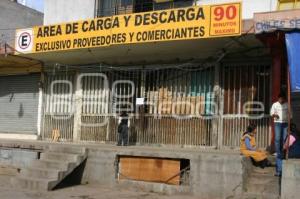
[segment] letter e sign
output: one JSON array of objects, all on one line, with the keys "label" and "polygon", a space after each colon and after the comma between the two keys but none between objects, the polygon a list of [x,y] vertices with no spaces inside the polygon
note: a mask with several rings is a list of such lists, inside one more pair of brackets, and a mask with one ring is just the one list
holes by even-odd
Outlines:
[{"label": "letter e sign", "polygon": [[32,51],[33,43],[33,30],[31,29],[25,29],[21,30],[17,30],[16,35],[16,39],[15,46],[17,51],[21,53],[30,53]]}]

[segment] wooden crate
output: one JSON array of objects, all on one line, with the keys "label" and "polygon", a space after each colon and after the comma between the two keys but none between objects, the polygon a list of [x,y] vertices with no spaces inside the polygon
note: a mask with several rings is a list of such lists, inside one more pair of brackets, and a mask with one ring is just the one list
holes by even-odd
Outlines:
[{"label": "wooden crate", "polygon": [[119,173],[120,171],[119,179],[129,179],[133,180],[151,182],[164,183],[174,185],[180,185],[180,177],[178,174],[175,178],[174,176],[180,172],[180,160],[161,159],[157,158],[135,157],[120,157],[120,162]]}]

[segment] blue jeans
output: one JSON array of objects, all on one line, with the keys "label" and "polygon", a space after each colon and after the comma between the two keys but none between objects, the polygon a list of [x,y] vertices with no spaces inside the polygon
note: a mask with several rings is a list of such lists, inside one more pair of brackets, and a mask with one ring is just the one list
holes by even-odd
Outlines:
[{"label": "blue jeans", "polygon": [[283,149],[284,142],[287,136],[287,131],[288,123],[275,123],[275,150],[277,154],[276,159],[276,172],[277,174],[281,174],[282,172],[282,159],[284,158]]}]

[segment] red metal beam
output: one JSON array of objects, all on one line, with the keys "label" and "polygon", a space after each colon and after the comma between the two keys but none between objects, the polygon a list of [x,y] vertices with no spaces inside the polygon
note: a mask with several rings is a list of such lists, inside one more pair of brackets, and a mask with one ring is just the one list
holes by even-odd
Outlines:
[{"label": "red metal beam", "polygon": [[[276,102],[280,93],[282,86],[282,85],[286,83],[282,77],[282,72],[286,65],[285,40],[284,33],[282,32],[273,32],[275,33],[262,34],[257,36],[257,38],[261,40],[270,50],[272,58],[272,68],[271,95],[271,99],[272,103]],[[274,124],[272,124],[272,136],[271,147],[274,148]]]}]

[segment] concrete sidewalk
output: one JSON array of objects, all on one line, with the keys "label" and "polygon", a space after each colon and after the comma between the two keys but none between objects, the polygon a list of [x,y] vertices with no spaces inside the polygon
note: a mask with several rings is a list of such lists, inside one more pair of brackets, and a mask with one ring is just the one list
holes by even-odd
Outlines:
[{"label": "concrete sidewalk", "polygon": [[12,176],[6,176],[2,175],[0,178],[0,187],[1,199],[117,199],[115,198],[122,199],[182,199],[199,199],[199,197],[196,197],[185,195],[168,196],[159,194],[142,192],[143,190],[139,191],[135,191],[124,189],[114,189],[95,184],[91,185],[90,184],[86,185],[81,185],[60,189],[54,191],[48,192],[35,192],[20,190],[13,189],[9,182]]},{"label": "concrete sidewalk", "polygon": [[[110,187],[110,190],[116,189],[117,185],[125,186],[117,189],[128,189],[136,191],[137,193],[141,190],[148,193],[160,193],[172,195],[182,195],[183,193],[192,194],[200,199],[226,198],[236,196],[242,194],[245,177],[245,171],[249,168],[243,164],[245,158],[240,155],[239,151],[227,150],[218,150],[210,148],[202,148],[198,147],[188,148],[184,148],[177,146],[166,146],[162,147],[152,146],[136,146],[120,147],[113,145],[106,144],[80,143],[57,143],[41,141],[32,141],[0,140],[0,148],[7,148],[18,151],[45,152],[51,146],[62,146],[63,148],[70,147],[74,148],[85,147],[88,151],[87,160],[77,176],[78,180],[83,184],[88,183],[93,186],[98,184],[106,187]],[[127,181],[118,179],[119,165],[118,158],[122,156],[129,156],[154,158],[185,160],[190,167],[188,174],[187,184],[183,186],[170,186],[163,183]],[[119,197],[115,194],[113,198]],[[30,158],[27,162],[33,161]],[[85,191],[78,191],[82,193]]]}]

